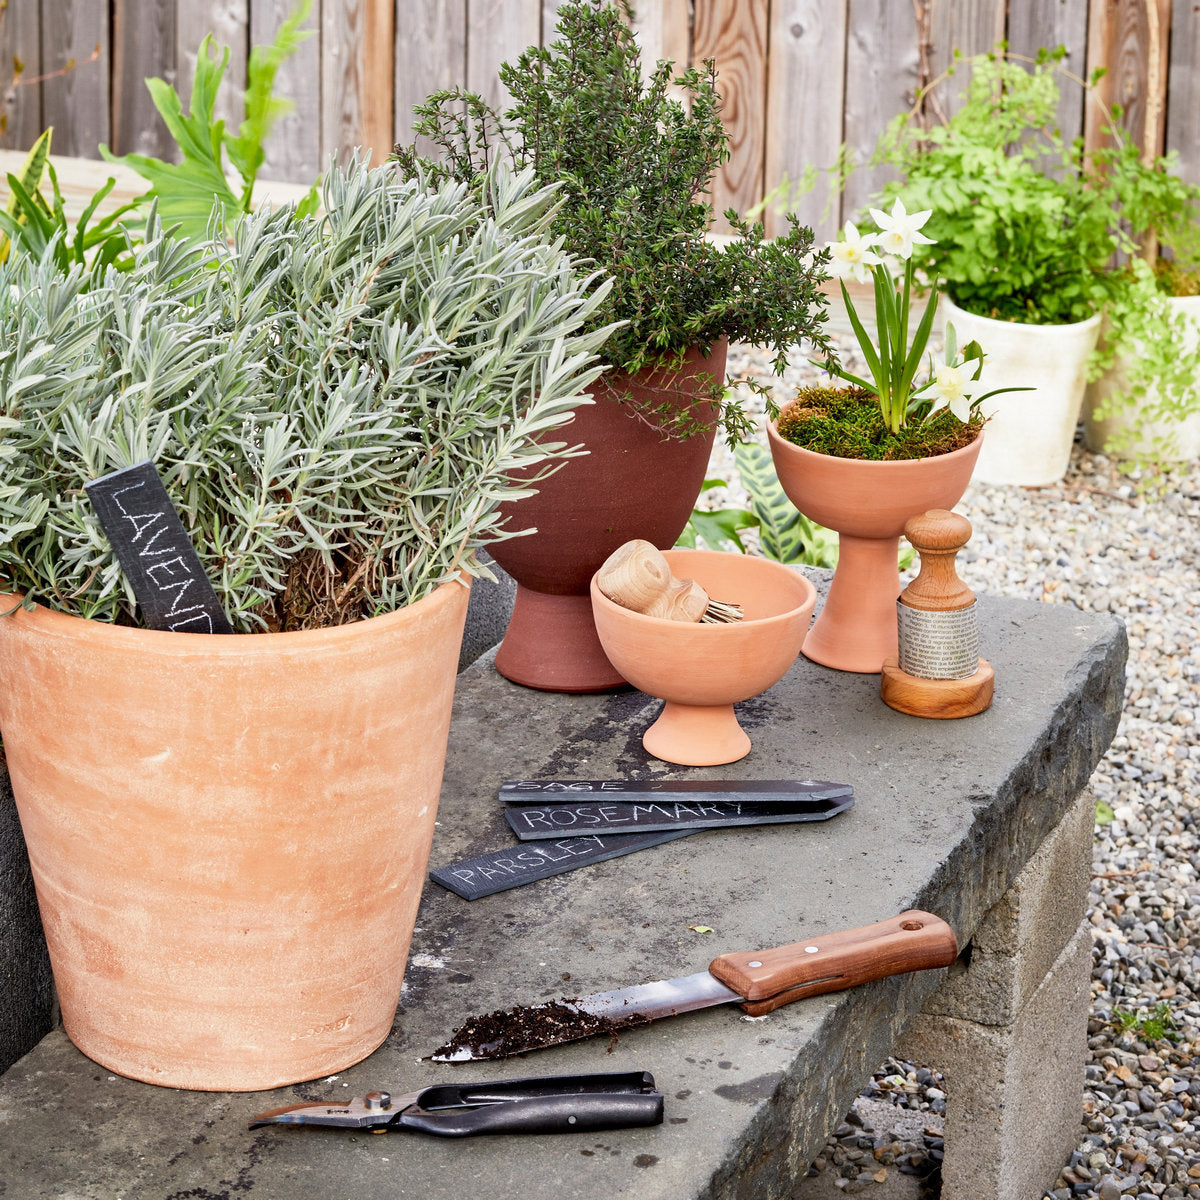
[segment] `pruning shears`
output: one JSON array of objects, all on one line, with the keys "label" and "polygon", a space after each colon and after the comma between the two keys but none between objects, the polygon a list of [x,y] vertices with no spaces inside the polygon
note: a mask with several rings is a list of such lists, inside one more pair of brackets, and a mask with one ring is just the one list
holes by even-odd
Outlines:
[{"label": "pruning shears", "polygon": [[397,1097],[383,1091],[373,1091],[342,1104],[322,1102],[286,1106],[261,1113],[250,1121],[249,1128],[275,1124],[312,1125],[381,1133],[391,1130],[413,1130],[441,1137],[461,1137],[497,1133],[557,1133],[658,1125],[663,1121],[664,1098],[649,1072],[614,1073],[530,1078],[482,1083],[436,1085]]}]

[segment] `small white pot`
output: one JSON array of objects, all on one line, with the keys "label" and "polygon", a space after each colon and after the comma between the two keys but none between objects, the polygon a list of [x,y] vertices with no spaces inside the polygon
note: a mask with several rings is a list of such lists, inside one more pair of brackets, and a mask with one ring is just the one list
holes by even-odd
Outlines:
[{"label": "small white pot", "polygon": [[[1139,420],[1137,412],[1120,412],[1101,420],[1095,417],[1094,410],[1101,401],[1107,401],[1113,392],[1123,388],[1127,357],[1119,354],[1111,370],[1088,386],[1084,408],[1085,442],[1089,450],[1100,453],[1113,453],[1117,458],[1134,457],[1166,462],[1192,461],[1200,457],[1200,380],[1192,391],[1192,411],[1181,421]],[[1192,353],[1200,340],[1200,296],[1169,298],[1169,305],[1186,319],[1187,332],[1182,341],[1181,353]],[[1112,451],[1105,449],[1111,438],[1117,442]]]},{"label": "small white pot", "polygon": [[999,387],[1033,387],[1032,391],[1003,393],[984,402],[983,411],[989,418],[986,435],[972,479],[985,483],[1042,486],[1059,481],[1066,471],[1085,392],[1087,357],[1095,347],[1100,327],[1099,314],[1082,322],[1063,325],[1039,325],[995,320],[969,313],[944,297],[939,307],[944,322],[953,323],[959,348],[976,339],[985,351],[985,361],[978,387],[981,394]]}]

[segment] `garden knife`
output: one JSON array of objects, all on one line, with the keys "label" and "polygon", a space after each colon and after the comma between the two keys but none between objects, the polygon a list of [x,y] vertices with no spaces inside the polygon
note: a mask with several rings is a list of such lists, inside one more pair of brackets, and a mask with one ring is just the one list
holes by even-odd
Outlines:
[{"label": "garden knife", "polygon": [[657,981],[571,999],[514,1008],[471,1019],[429,1057],[436,1061],[454,1062],[500,1058],[644,1024],[658,1018],[721,1004],[736,1003],[751,1016],[761,1016],[797,999],[848,988],[870,980],[916,970],[948,966],[958,957],[955,933],[944,920],[921,910],[909,910],[892,919],[767,950],[724,954],[713,960],[707,971],[680,978]]}]

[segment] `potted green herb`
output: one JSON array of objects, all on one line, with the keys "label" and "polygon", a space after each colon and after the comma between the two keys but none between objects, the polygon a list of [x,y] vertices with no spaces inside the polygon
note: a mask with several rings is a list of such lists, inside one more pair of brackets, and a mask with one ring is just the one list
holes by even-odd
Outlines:
[{"label": "potted green herb", "polygon": [[1100,311],[1111,290],[1108,266],[1118,243],[1112,220],[1112,186],[1085,169],[1081,143],[1066,144],[1056,130],[1058,54],[1042,52],[1031,68],[990,53],[970,60],[971,75],[962,106],[945,124],[923,129],[910,112],[894,121],[876,156],[897,169],[901,178],[884,192],[913,208],[934,208],[927,231],[936,244],[917,248],[918,265],[939,278],[946,293],[945,313],[963,338],[986,344],[989,360],[982,379],[991,388],[1018,387],[1024,389],[984,408],[991,422],[975,475],[983,481],[1032,485],[1051,483],[1065,472],[1082,401],[1088,360],[1099,333]]},{"label": "potted green herb", "polygon": [[749,430],[749,418],[724,391],[724,349],[728,339],[771,345],[781,371],[790,345],[806,340],[821,354],[829,351],[822,293],[826,255],[812,252],[812,233],[793,220],[788,236],[764,242],[761,229],[729,216],[737,235],[723,246],[706,236],[712,212],[707,193],[714,173],[729,155],[712,62],[679,73],[662,61],[643,79],[638,48],[621,9],[600,0],[569,0],[558,9],[557,41],[545,48],[532,48],[501,68],[500,79],[513,100],[503,113],[492,112],[480,97],[456,90],[438,93],[418,109],[417,133],[433,141],[442,157],[431,162],[411,147],[396,149],[402,173],[472,182],[495,156],[532,168],[541,182],[558,184],[564,201],[551,230],[571,252],[593,263],[612,280],[612,290],[593,318],[593,326],[613,325],[601,353],[612,369],[594,392],[597,401],[566,434],[590,450],[510,514],[514,523],[538,534],[511,542],[496,557],[520,583],[512,622],[495,662],[504,675],[531,686],[570,691],[596,690],[621,683],[595,637],[588,591],[590,577],[616,547],[636,537],[666,548],[680,535],[699,492],[717,426],[735,439]]},{"label": "potted green herb", "polygon": [[[68,1035],[99,1063],[128,1076],[178,1087],[257,1090],[327,1074],[365,1057],[391,1029],[434,824],[474,548],[502,536],[497,507],[526,493],[567,451],[556,438],[600,370],[594,356],[609,330],[587,326],[608,295],[552,239],[553,193],[493,170],[478,193],[448,182],[431,191],[355,164],[326,178],[323,219],[284,210],[243,216],[228,237],[201,244],[167,237],[153,212],[127,272],[16,255],[0,272],[0,720]],[[149,458],[155,463],[236,634],[225,636],[140,629],[138,607],[82,488],[98,476]],[[127,514],[134,540],[155,556],[151,527],[131,499]],[[169,554],[155,568],[169,584],[176,569]]]},{"label": "potted green herb", "polygon": [[871,337],[843,283],[841,293],[870,378],[861,377],[835,363],[832,370],[852,387],[806,387],[768,427],[769,444],[781,485],[801,514],[840,533],[838,562],[823,609],[803,645],[805,655],[825,665],[848,671],[877,672],[897,647],[898,539],[908,518],[932,508],[951,508],[964,491],[983,444],[981,405],[992,396],[979,383],[984,360],[982,347],[972,340],[959,353],[953,324],[947,325],[944,357],[937,360],[927,353],[939,301],[934,278],[920,318],[914,312],[915,247],[934,245],[922,230],[933,220],[931,210],[910,214],[898,199],[889,212],[871,210],[880,231],[864,236],[849,222],[840,241],[831,245],[835,274],[873,283],[878,337]]},{"label": "potted green herb", "polygon": [[1176,156],[1146,156],[1113,129],[1107,147],[1095,153],[1096,169],[1114,182],[1127,261],[1112,271],[1113,286],[1106,305],[1100,344],[1092,364],[1093,381],[1085,398],[1084,414],[1086,446],[1145,467],[1200,457],[1200,225],[1200,187],[1179,177]]}]

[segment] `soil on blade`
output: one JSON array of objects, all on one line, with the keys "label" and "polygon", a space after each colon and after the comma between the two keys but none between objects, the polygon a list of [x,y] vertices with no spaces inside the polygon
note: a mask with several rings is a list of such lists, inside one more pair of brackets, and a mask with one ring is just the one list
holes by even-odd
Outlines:
[{"label": "soil on blade", "polygon": [[433,1052],[434,1059],[497,1059],[531,1050],[603,1034],[610,1035],[610,1052],[618,1030],[648,1023],[647,1018],[637,1017],[621,1020],[593,1015],[574,1007],[573,1001],[565,999],[532,1006],[519,1006],[471,1018],[457,1030],[448,1042]]}]

